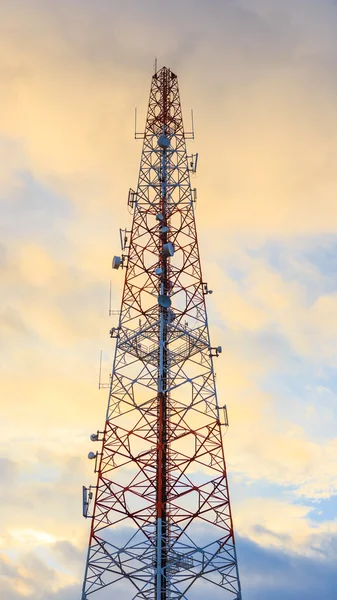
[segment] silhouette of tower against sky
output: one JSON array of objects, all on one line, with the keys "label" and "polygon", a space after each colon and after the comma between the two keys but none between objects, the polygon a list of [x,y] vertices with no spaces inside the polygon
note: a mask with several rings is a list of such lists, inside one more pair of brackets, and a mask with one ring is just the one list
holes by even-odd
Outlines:
[{"label": "silhouette of tower against sky", "polygon": [[82,600],[135,599],[162,600],[218,598],[224,600],[240,600],[241,596],[222,437],[228,423],[226,407],[219,404],[216,391],[213,359],[221,353],[221,347],[213,347],[210,342],[205,297],[212,292],[202,278],[194,211],[196,192],[191,186],[190,175],[196,171],[198,155],[187,155],[186,142],[194,133],[184,131],[177,76],[164,66],[152,78],[145,132],[140,135],[143,145],[137,190],[129,192],[128,203],[133,212],[131,231],[121,230],[122,255],[113,257],[113,269],[124,271],[125,279],[120,311],[110,334],[116,341],[105,427],[91,436],[92,441],[98,443],[99,451],[88,454],[95,464],[97,484],[83,489],[83,514],[92,521],[82,596]]}]

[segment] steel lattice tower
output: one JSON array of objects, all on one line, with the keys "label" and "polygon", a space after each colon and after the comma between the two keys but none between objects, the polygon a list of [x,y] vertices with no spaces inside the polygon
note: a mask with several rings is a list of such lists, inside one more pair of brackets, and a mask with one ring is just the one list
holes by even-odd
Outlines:
[{"label": "steel lattice tower", "polygon": [[177,78],[175,74],[165,67],[153,75],[145,130],[137,191],[130,190],[128,204],[134,209],[131,232],[121,231],[122,257],[114,257],[113,268],[125,268],[125,280],[119,321],[110,333],[116,342],[105,429],[91,436],[92,441],[102,442],[101,451],[88,455],[96,460],[97,485],[83,490],[84,514],[92,519],[82,598],[110,599],[114,598],[155,600],[200,599],[206,597],[240,600],[241,596],[222,438],[223,427],[227,425],[226,407],[219,407],[216,392],[213,359],[222,349],[210,345],[205,298],[210,291],[202,278],[194,213],[195,191],[191,188],[190,173],[196,170],[197,155],[187,156],[185,140],[192,136],[184,131]]}]

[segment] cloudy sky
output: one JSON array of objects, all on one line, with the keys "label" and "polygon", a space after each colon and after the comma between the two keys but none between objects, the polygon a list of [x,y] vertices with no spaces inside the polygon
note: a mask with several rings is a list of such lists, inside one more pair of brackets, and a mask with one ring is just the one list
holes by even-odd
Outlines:
[{"label": "cloudy sky", "polygon": [[[337,315],[337,2],[331,0],[49,0],[0,0],[0,137],[1,437],[0,589],[4,600],[78,600],[89,525],[81,516],[81,484],[95,483],[91,464],[87,459],[90,433],[103,426],[107,393],[97,390],[99,355],[103,349],[103,380],[107,380],[113,348],[108,334],[111,324],[108,313],[111,256],[119,250],[118,227],[131,224],[126,204],[128,188],[136,186],[141,145],[133,139],[134,106],[138,106],[139,128],[144,122],[154,58],[178,74],[186,123],[194,108],[196,139],[188,149],[199,152],[197,218],[204,275],[215,293],[208,301],[212,340],[224,348],[218,367],[218,393],[229,408],[230,427],[225,440],[244,600],[331,600],[336,597],[337,521]],[[115,272],[112,282],[112,308],[119,308],[122,274]]]}]

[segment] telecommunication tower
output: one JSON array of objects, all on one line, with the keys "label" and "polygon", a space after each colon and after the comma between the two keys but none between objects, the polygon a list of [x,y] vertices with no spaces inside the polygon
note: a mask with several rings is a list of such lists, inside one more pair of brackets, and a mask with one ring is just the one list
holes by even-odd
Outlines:
[{"label": "telecommunication tower", "polygon": [[99,451],[89,453],[98,474],[96,485],[83,489],[83,513],[92,520],[82,595],[82,599],[166,600],[214,598],[241,600],[241,595],[222,437],[224,427],[228,425],[226,407],[218,405],[213,360],[221,351],[221,347],[211,347],[205,299],[211,292],[202,277],[194,212],[196,192],[191,186],[190,175],[196,171],[197,155],[187,155],[185,142],[195,134],[184,131],[177,76],[165,66],[155,73],[152,79],[145,131],[135,136],[144,139],[137,190],[129,192],[128,203],[134,213],[131,231],[121,230],[122,255],[113,258],[113,269],[124,269],[125,277],[121,308],[115,325],[109,333],[116,341],[105,427],[91,436],[91,441],[100,443]]}]

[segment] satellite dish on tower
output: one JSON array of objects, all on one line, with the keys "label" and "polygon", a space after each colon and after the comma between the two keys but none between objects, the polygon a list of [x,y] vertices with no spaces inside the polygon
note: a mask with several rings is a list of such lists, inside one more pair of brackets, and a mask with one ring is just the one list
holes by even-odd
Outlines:
[{"label": "satellite dish on tower", "polygon": [[171,300],[169,296],[165,295],[159,295],[158,298],[158,303],[161,307],[165,308],[169,308],[171,305]]},{"label": "satellite dish on tower", "polygon": [[170,145],[170,141],[168,137],[163,134],[158,139],[158,143],[159,147],[163,149],[167,149]]}]

